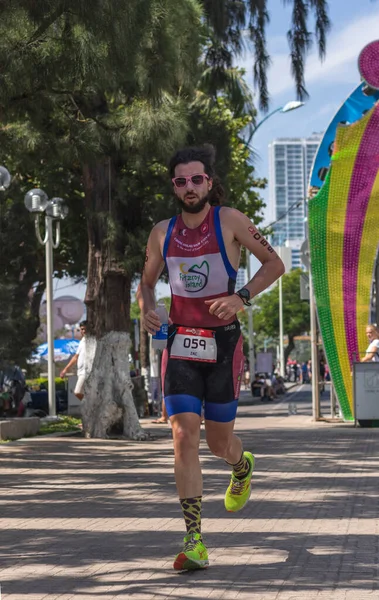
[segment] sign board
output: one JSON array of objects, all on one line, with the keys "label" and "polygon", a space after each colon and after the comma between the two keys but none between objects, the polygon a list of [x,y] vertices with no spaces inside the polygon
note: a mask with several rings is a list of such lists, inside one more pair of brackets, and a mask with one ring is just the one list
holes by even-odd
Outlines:
[{"label": "sign board", "polygon": [[271,375],[271,374],[273,370],[273,357],[271,352],[267,352],[263,353],[257,353],[256,356],[256,373],[266,373]]},{"label": "sign board", "polygon": [[353,363],[353,372],[355,420],[379,420],[379,362],[368,362],[364,363]]}]

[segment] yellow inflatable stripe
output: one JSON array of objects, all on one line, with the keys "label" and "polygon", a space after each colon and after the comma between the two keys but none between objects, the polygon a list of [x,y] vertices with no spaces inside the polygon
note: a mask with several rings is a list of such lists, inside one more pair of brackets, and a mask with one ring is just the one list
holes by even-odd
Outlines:
[{"label": "yellow inflatable stripe", "polygon": [[[339,126],[336,133],[335,146],[336,151],[333,157],[334,164],[331,175],[327,223],[327,250],[328,280],[331,308],[332,320],[336,345],[340,361],[341,371],[350,407],[353,413],[353,393],[351,371],[347,348],[344,314],[343,281],[343,255],[346,212],[352,176],[356,157],[366,126],[367,116],[359,121],[346,127]],[[340,148],[345,150],[339,152]]]},{"label": "yellow inflatable stripe", "polygon": [[362,358],[369,343],[365,334],[365,329],[370,321],[370,306],[367,302],[367,298],[371,298],[371,292],[373,276],[373,270],[377,253],[378,241],[379,205],[379,173],[378,171],[370,197],[362,237],[359,260],[358,271],[357,294],[357,326],[359,353]]}]

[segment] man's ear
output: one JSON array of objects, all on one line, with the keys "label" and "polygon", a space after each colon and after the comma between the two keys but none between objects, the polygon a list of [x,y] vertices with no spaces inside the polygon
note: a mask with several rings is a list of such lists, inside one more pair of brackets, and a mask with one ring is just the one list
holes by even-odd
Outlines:
[{"label": "man's ear", "polygon": [[208,181],[208,187],[209,191],[212,189],[213,185],[213,181],[214,180],[210,179]]}]

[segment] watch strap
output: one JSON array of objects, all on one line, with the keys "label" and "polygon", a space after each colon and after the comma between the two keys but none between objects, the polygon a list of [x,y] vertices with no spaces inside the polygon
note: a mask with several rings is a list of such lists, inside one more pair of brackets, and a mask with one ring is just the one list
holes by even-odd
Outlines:
[{"label": "watch strap", "polygon": [[[244,305],[247,306],[251,306],[251,303],[246,297],[245,298],[243,293],[241,293],[241,290],[237,290],[239,291],[235,292],[238,297],[242,300]],[[249,293],[249,297],[250,295],[250,294],[246,288],[241,288],[244,289]]]}]

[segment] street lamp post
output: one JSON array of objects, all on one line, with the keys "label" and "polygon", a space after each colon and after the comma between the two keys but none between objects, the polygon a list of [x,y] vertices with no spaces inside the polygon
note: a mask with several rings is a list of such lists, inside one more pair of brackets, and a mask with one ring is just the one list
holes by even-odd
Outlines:
[{"label": "street lamp post", "polygon": [[[249,148],[253,137],[253,136],[261,125],[276,113],[286,113],[297,109],[303,106],[305,103],[298,101],[292,101],[274,110],[264,117],[251,131],[246,144]],[[250,373],[251,381],[255,378],[255,361],[254,338],[252,307],[247,307],[248,321],[248,331],[249,351]],[[246,249],[247,273],[247,278],[249,282],[251,278],[251,272],[250,259],[251,253]],[[280,336],[282,346],[283,344],[283,332]],[[282,354],[280,354],[281,369],[282,371]],[[279,281],[279,286],[281,286],[281,278]],[[279,297],[283,297],[281,293]],[[284,355],[284,349],[283,351],[283,357]]]},{"label": "street lamp post", "polygon": [[[253,382],[255,378],[255,359],[254,336],[253,322],[252,305],[247,307],[248,327],[249,355],[249,363],[250,381]],[[247,268],[247,280],[250,281],[251,277],[250,253],[246,248]]]},{"label": "street lamp post", "polygon": [[[284,350],[284,338],[283,315],[283,289],[282,278],[280,276],[278,286],[279,284],[279,351],[280,369],[280,373],[281,377],[285,378]],[[279,257],[282,258],[282,247],[280,244],[279,249]]]},{"label": "street lamp post", "polygon": [[[60,220],[64,219],[68,213],[68,208],[65,204],[63,199],[59,198],[54,198],[49,200],[47,195],[42,189],[32,189],[25,196],[24,202],[27,209],[35,215],[35,229],[37,238],[40,243],[45,246],[46,280],[47,333],[48,355],[48,393],[49,417],[56,417],[55,371],[54,352],[53,302],[53,248],[55,249],[59,246],[60,240]],[[42,239],[40,232],[40,216],[45,212],[45,235]],[[56,221],[55,236],[54,242],[53,221]]]}]

